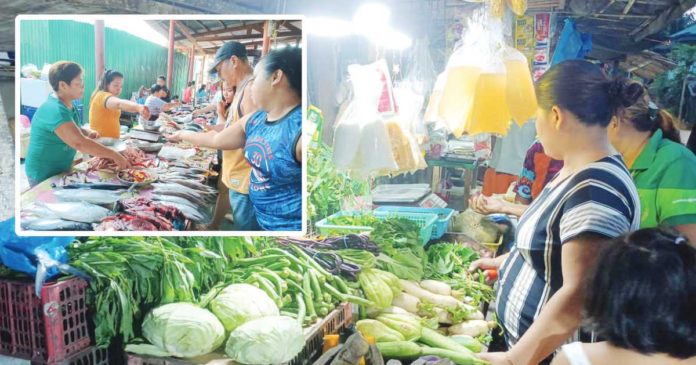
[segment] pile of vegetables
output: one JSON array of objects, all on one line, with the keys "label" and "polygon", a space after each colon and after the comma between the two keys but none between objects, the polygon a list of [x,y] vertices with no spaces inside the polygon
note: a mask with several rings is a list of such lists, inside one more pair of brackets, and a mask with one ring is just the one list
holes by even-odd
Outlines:
[{"label": "pile of vegetables", "polygon": [[483,321],[483,314],[473,307],[452,296],[457,294],[445,283],[432,280],[426,280],[419,283],[410,281],[400,280],[400,286],[404,290],[393,297],[392,306],[381,310],[368,312],[370,319],[363,319],[357,322],[356,327],[363,335],[374,338],[383,356],[398,359],[414,359],[427,354],[450,359],[457,364],[484,364],[474,354],[482,350],[483,344],[475,338],[485,338],[494,324]]}]

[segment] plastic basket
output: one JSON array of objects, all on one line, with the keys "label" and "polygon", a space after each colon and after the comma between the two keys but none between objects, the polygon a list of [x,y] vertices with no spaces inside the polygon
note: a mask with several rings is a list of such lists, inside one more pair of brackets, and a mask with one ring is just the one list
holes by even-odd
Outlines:
[{"label": "plastic basket", "polygon": [[[434,225],[438,219],[437,214],[421,213],[373,211],[375,218],[382,220],[392,217],[403,218],[416,222],[420,228],[419,237],[422,245],[427,244],[431,238]],[[333,215],[318,222],[316,226],[320,234],[324,236],[366,232],[371,232],[374,228],[365,226],[344,226],[328,223],[332,219],[345,216],[352,216],[366,214],[362,212],[352,211],[342,211]]]},{"label": "plastic basket", "polygon": [[[107,365],[119,363],[115,358],[111,357],[110,349],[106,348],[101,349],[94,346],[92,346],[75,354],[64,360],[46,365]],[[38,362],[31,362],[32,365],[43,365],[46,363]]]},{"label": "plastic basket", "polygon": [[392,206],[381,206],[374,210],[377,212],[403,212],[421,214],[436,214],[438,218],[433,228],[431,239],[439,239],[444,236],[448,229],[450,221],[455,212],[453,209],[447,208],[428,208],[414,207]]},{"label": "plastic basket", "polygon": [[35,296],[34,282],[11,280],[0,280],[0,354],[30,360],[36,362],[53,364],[67,359],[89,346],[90,342],[85,294],[87,283],[80,278],[72,278],[64,281],[45,284],[42,288],[40,298]]},{"label": "plastic basket", "polygon": [[[334,334],[340,332],[352,322],[352,310],[350,304],[345,303],[340,305],[330,313],[320,322],[307,329],[305,333],[305,345],[301,352],[292,360],[286,365],[307,365],[312,363],[320,356],[323,345],[323,339],[325,335]],[[184,359],[155,357],[138,355],[129,353],[127,356],[127,365],[192,365],[200,363]]]},{"label": "plastic basket", "polygon": [[341,211],[317,222],[316,227],[319,232],[322,236],[341,235],[353,233],[371,232],[374,228],[367,226],[348,226],[338,225],[330,223],[331,220],[340,217],[361,215],[367,213],[356,211]]}]

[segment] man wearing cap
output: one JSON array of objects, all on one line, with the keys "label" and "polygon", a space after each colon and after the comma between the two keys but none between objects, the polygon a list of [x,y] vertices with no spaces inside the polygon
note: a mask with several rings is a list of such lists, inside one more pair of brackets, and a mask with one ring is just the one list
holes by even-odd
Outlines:
[{"label": "man wearing cap", "polygon": [[[243,117],[256,111],[257,107],[252,99],[250,88],[253,73],[253,69],[249,62],[245,46],[238,42],[232,41],[226,43],[217,51],[209,73],[216,74],[229,85],[236,89],[225,126],[227,128],[239,121]],[[221,199],[224,195],[225,188],[229,188],[229,200],[232,209],[235,230],[246,231],[253,231],[261,229],[256,220],[255,211],[248,194],[251,168],[245,159],[243,153],[243,149],[222,151],[222,168],[220,174],[220,179],[224,185],[220,186],[220,196],[217,203],[216,212],[222,204]],[[181,131],[167,137],[171,141],[178,141],[182,140],[201,147],[212,147],[214,137],[217,132],[213,130],[205,133],[198,133],[187,131]]]}]

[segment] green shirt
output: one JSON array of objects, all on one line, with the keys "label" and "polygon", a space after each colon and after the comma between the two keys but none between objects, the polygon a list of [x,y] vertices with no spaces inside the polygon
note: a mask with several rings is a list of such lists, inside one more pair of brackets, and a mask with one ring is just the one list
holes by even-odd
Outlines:
[{"label": "green shirt", "polygon": [[655,227],[659,225],[672,226],[690,224],[696,224],[696,156],[684,146],[664,138],[662,131],[658,129],[652,136],[630,169],[639,194],[641,206],[641,228]]},{"label": "green shirt", "polygon": [[71,167],[76,153],[74,149],[61,140],[55,132],[58,127],[67,122],[74,122],[79,128],[80,124],[76,108],[69,109],[52,93],[47,99],[37,110],[32,119],[30,139],[27,155],[25,161],[25,167],[28,178],[37,182],[41,182],[52,176],[68,171]]}]

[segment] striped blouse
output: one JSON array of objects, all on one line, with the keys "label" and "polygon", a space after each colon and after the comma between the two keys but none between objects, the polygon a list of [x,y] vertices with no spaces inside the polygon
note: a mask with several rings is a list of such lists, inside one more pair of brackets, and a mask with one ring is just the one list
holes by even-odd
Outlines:
[{"label": "striped blouse", "polygon": [[546,303],[563,284],[561,265],[562,244],[587,233],[591,233],[610,238],[616,237],[639,228],[640,208],[638,195],[630,174],[619,156],[610,156],[591,164],[553,186],[546,186],[538,198],[534,200],[520,220],[516,238],[516,245],[501,267],[496,307],[497,315],[502,326],[509,346],[514,345],[529,328]]}]

